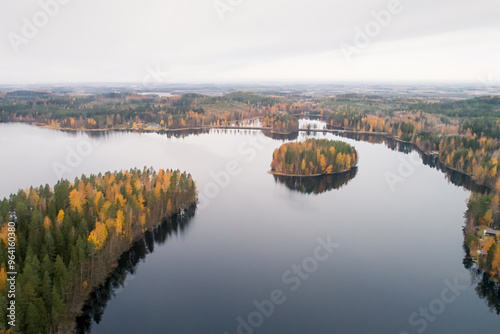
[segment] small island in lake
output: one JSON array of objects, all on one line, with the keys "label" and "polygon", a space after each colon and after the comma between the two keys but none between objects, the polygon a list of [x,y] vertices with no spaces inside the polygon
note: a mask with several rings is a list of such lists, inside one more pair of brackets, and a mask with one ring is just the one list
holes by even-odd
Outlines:
[{"label": "small island in lake", "polygon": [[285,135],[294,133],[298,133],[299,129],[299,123],[297,117],[291,114],[285,113],[276,113],[269,116],[264,117],[263,122],[263,127],[271,127],[271,134],[281,134]]},{"label": "small island in lake", "polygon": [[358,156],[354,147],[341,141],[309,139],[304,142],[296,142],[284,144],[274,151],[272,160],[270,173],[275,175],[296,176],[304,177],[307,176],[314,176],[332,174],[345,172],[350,170],[356,166],[358,161]]}]

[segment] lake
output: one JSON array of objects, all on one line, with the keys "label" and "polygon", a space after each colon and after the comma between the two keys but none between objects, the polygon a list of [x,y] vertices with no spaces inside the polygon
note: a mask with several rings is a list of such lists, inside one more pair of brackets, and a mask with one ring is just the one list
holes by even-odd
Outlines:
[{"label": "lake", "polygon": [[313,137],[342,140],[354,146],[360,158],[357,169],[352,173],[332,179],[299,183],[295,180],[281,180],[268,173],[273,151],[284,142],[267,137],[258,130],[212,130],[197,135],[169,136],[164,134],[120,132],[86,134],[41,129],[24,124],[0,124],[0,154],[3,158],[0,195],[4,197],[21,188],[48,183],[53,186],[61,176],[72,180],[79,175],[148,166],[186,170],[193,175],[200,192],[200,204],[196,210],[149,233],[120,260],[120,267],[99,293],[107,292],[106,305],[96,305],[89,318],[81,320],[81,329],[95,333],[317,333],[497,333],[500,318],[477,293],[477,284],[481,277],[464,266],[463,217],[470,191],[452,176],[448,176],[409,148],[395,144],[373,143],[327,133],[299,134],[298,141]]}]

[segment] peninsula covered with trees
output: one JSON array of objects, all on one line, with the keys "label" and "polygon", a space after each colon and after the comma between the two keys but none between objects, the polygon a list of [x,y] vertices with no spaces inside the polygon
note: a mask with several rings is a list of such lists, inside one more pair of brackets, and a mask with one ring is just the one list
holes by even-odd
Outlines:
[{"label": "peninsula covered with trees", "polygon": [[357,165],[358,160],[358,156],[355,148],[345,142],[322,139],[321,140],[313,139],[309,139],[303,142],[296,142],[283,144],[282,146],[274,151],[271,166],[271,173],[276,175],[299,176],[314,176],[338,173],[349,171]]},{"label": "peninsula covered with trees", "polygon": [[209,96],[192,93],[163,97],[130,93],[110,93],[83,95],[79,94],[65,95],[42,92],[23,91],[5,92],[0,91],[0,122],[23,122],[54,129],[95,131],[100,130],[172,131],[185,129],[208,128],[218,126],[226,126],[239,121],[294,111],[301,109],[297,105],[288,103],[285,99],[278,97],[267,97],[245,92],[235,92],[222,96]]},{"label": "peninsula covered with trees", "polygon": [[46,333],[73,332],[76,318],[89,294],[105,280],[116,265],[118,257],[130,248],[146,231],[155,227],[165,219],[192,207],[197,201],[196,185],[189,174],[175,170],[160,170],[156,172],[151,168],[145,168],[80,177],[73,182],[61,180],[52,188],[47,185],[18,191],[0,202],[0,324],[0,332],[8,332],[12,329],[7,322],[8,288],[7,273],[12,270],[9,266],[9,221],[16,221],[16,252],[17,288],[15,300],[16,306],[16,333]]}]

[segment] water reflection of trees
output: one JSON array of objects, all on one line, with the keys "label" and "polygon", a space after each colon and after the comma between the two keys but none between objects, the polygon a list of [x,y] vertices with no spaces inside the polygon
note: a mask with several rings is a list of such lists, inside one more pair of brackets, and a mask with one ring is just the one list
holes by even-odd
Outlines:
[{"label": "water reflection of trees", "polygon": [[358,141],[362,141],[367,142],[374,144],[384,144],[388,148],[394,151],[402,152],[407,154],[412,152],[415,148],[413,144],[397,141],[387,137],[383,135],[356,133],[344,132],[346,133],[339,133],[341,136]]},{"label": "water reflection of trees", "polygon": [[492,280],[490,275],[479,267],[471,258],[468,254],[469,254],[467,246],[464,244],[465,256],[463,262],[465,268],[468,269],[471,276],[471,280],[474,285],[475,283],[475,291],[479,298],[485,300],[491,312],[494,312],[498,315],[500,315],[500,283]]},{"label": "water reflection of trees", "polygon": [[127,129],[123,130],[109,130],[87,131],[59,130],[72,137],[77,137],[82,135],[86,135],[92,139],[104,139],[117,134],[118,133],[156,133],[162,135],[164,135],[168,138],[183,138],[191,136],[195,136],[209,133],[212,129],[197,129],[163,130],[136,130]]},{"label": "water reflection of trees", "polygon": [[271,138],[275,140],[294,140],[298,138],[299,132],[295,132],[288,134],[283,134],[273,133],[270,131],[262,131],[263,135],[267,137]]},{"label": "water reflection of trees", "polygon": [[[471,191],[485,194],[491,190],[487,187],[476,184],[470,176],[447,167],[439,161],[438,156],[430,154],[425,154],[414,145],[407,143],[402,143],[380,135],[358,134],[349,134],[347,133],[343,136],[360,141],[365,141],[376,144],[383,144],[390,149],[408,154],[414,151],[418,152],[423,162],[423,164],[443,172],[447,180],[456,186],[463,187]],[[500,316],[500,282],[493,280],[489,273],[481,269],[469,256],[469,250],[464,242],[465,256],[463,262],[465,268],[468,269],[471,275],[472,282],[475,286],[475,291],[479,298],[485,300],[490,310]]]},{"label": "water reflection of trees", "polygon": [[498,315],[500,315],[500,283],[492,281],[488,273],[482,272],[479,280],[475,288],[476,293],[480,298],[485,300],[487,304],[490,309],[490,311],[494,312]]},{"label": "water reflection of trees", "polygon": [[141,240],[135,243],[133,247],[119,258],[117,267],[110,275],[106,281],[90,295],[82,309],[82,315],[77,320],[77,333],[90,333],[92,322],[100,323],[107,304],[119,291],[126,286],[126,280],[128,275],[135,275],[138,263],[154,250],[155,245],[159,245],[163,244],[173,235],[182,234],[188,226],[190,219],[194,216],[195,208],[193,207],[183,213],[168,219],[154,230],[146,232]]},{"label": "water reflection of trees", "polygon": [[353,139],[359,141],[363,141],[375,144],[383,144],[391,150],[407,154],[414,152],[417,152],[421,158],[424,165],[431,167],[443,172],[447,180],[456,186],[463,187],[471,191],[485,193],[489,191],[487,187],[476,184],[469,175],[453,170],[447,167],[439,161],[438,156],[424,153],[413,144],[397,141],[382,135],[376,135],[353,133],[343,133],[342,135],[347,138]]},{"label": "water reflection of trees", "polygon": [[[447,167],[439,161],[438,156],[424,153],[411,144],[399,142],[381,135],[351,134],[345,133],[345,137],[360,141],[365,141],[376,144],[383,144],[389,149],[407,154],[417,151],[422,160],[423,164],[443,172],[447,180],[456,186],[463,187],[473,192],[477,192],[485,194],[489,192],[489,188],[475,183],[473,179],[468,175],[451,169]],[[491,311],[500,316],[500,283],[492,280],[490,275],[479,268],[477,264],[469,257],[469,251],[464,242],[465,256],[463,262],[464,266],[471,273],[472,283],[475,284],[475,291],[479,298],[484,299]]]},{"label": "water reflection of trees", "polygon": [[357,174],[357,168],[354,168],[346,172],[337,174],[309,177],[299,177],[275,175],[274,176],[276,182],[284,185],[291,190],[309,194],[318,194],[335,189],[339,189],[348,184]]}]

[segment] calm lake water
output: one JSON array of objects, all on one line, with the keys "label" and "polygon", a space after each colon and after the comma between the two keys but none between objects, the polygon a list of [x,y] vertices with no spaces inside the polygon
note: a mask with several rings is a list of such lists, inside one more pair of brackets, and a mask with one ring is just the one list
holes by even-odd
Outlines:
[{"label": "calm lake water", "polygon": [[[118,132],[94,135],[47,130],[20,124],[0,124],[0,154],[3,158],[0,176],[0,196],[7,196],[21,188],[47,183],[53,186],[60,176],[70,179],[85,174],[147,166],[188,170],[197,182],[202,201],[194,213],[150,233],[121,259],[119,270],[99,293],[108,293],[100,301],[109,299],[108,305],[95,305],[90,323],[90,333],[208,333],[225,334],[244,333],[460,333],[498,333],[500,318],[476,292],[476,278],[465,268],[462,230],[469,190],[451,183],[443,172],[423,164],[417,152],[390,150],[387,146],[326,134],[317,134],[316,137],[343,140],[356,147],[360,158],[357,170],[342,177],[301,184],[293,180],[282,180],[268,174],[273,151],[284,142],[268,138],[258,131],[216,131],[179,138],[163,135]],[[271,299],[271,294],[278,303],[262,311],[253,303]],[[329,239],[336,244],[331,254],[321,247]],[[302,132],[297,139],[303,140],[308,136]],[[299,273],[295,266],[305,266]]]}]

